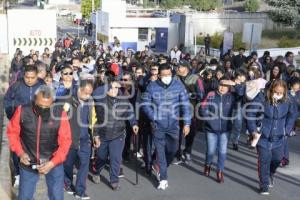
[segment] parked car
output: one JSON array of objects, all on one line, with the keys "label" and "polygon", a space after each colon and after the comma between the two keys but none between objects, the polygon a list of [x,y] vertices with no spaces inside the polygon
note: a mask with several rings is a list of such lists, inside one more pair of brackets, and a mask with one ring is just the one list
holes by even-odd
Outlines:
[{"label": "parked car", "polygon": [[152,17],[160,18],[164,18],[167,17],[167,12],[163,11],[156,11],[152,13]]},{"label": "parked car", "polygon": [[59,9],[58,15],[61,16],[67,16],[71,14],[71,11],[68,9],[61,9],[60,11]]}]

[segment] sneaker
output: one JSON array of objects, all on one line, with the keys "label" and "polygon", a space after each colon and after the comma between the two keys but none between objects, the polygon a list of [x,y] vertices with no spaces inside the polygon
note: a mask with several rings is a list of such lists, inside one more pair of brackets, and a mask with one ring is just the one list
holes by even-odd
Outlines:
[{"label": "sneaker", "polygon": [[71,186],[67,187],[65,185],[64,190],[65,192],[70,195],[74,195],[75,192],[74,187]]},{"label": "sneaker", "polygon": [[20,176],[21,175],[16,175],[15,177],[15,181],[13,187],[16,188],[19,186]]},{"label": "sneaker", "polygon": [[168,181],[166,180],[162,180],[161,182],[160,180],[159,186],[156,188],[162,190],[166,190],[167,187],[168,189]]},{"label": "sneaker", "polygon": [[269,190],[268,188],[263,188],[260,190],[260,194],[263,195],[270,195]]},{"label": "sneaker", "polygon": [[142,162],[140,166],[141,169],[145,169],[146,167],[146,163],[144,162]]},{"label": "sneaker", "polygon": [[123,168],[120,168],[120,171],[118,177],[120,178],[124,178],[125,176],[123,170]]},{"label": "sneaker", "polygon": [[175,160],[171,163],[174,165],[178,165],[182,163],[183,162],[181,158],[175,158]]},{"label": "sneaker", "polygon": [[99,175],[93,175],[91,176],[92,182],[94,182],[95,184],[99,184],[101,182],[100,177]]},{"label": "sneaker", "polygon": [[238,148],[238,144],[233,144],[233,149],[234,151],[238,151],[239,147]]},{"label": "sneaker", "polygon": [[296,134],[296,132],[295,131],[291,131],[290,136],[295,136]]},{"label": "sneaker", "polygon": [[137,152],[137,158],[142,158],[143,156],[143,154],[139,152]]},{"label": "sneaker", "polygon": [[153,164],[152,167],[152,168],[155,173],[157,181],[160,181],[160,177],[159,166],[157,164]]},{"label": "sneaker", "polygon": [[75,194],[75,198],[78,199],[84,200],[88,200],[91,198],[86,194],[81,195]]},{"label": "sneaker", "polygon": [[191,156],[192,155],[188,153],[184,153],[183,156],[184,162],[186,163],[190,163],[192,161]]},{"label": "sneaker", "polygon": [[112,183],[111,186],[112,190],[115,191],[119,191],[120,189],[120,187],[118,183]]}]

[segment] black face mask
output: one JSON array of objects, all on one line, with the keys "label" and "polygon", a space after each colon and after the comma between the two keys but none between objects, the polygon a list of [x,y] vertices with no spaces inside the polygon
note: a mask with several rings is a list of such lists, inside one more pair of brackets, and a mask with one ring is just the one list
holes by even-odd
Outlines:
[{"label": "black face mask", "polygon": [[44,108],[39,106],[35,104],[33,104],[34,109],[38,116],[41,116],[43,120],[48,120],[50,116],[50,108]]}]

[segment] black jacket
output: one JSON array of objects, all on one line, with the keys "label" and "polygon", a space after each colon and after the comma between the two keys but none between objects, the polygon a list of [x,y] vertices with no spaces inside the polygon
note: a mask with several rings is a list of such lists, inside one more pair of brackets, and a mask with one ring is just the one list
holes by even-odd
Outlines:
[{"label": "black jacket", "polygon": [[106,141],[115,139],[125,133],[126,129],[126,120],[130,121],[131,127],[137,124],[134,113],[134,110],[129,101],[123,97],[114,98],[109,96],[106,96],[102,98],[94,98],[95,102],[95,106],[97,121],[94,130],[94,135],[100,137],[100,140]]},{"label": "black jacket", "polygon": [[[58,107],[54,107],[51,115],[49,112],[49,118],[43,119],[37,115],[31,103],[22,107],[20,118],[21,134],[20,132],[21,142],[24,150],[29,156],[32,164],[38,164],[40,159],[44,159],[49,160],[52,158],[53,154],[58,148],[59,145],[57,140],[60,126],[60,121],[62,110]],[[21,164],[22,167],[29,170],[33,170],[31,168]]]}]

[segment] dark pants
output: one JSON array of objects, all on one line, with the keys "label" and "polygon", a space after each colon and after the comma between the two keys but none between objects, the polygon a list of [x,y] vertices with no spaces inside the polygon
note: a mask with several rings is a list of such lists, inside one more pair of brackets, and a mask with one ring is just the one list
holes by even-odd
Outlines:
[{"label": "dark pants", "polygon": [[123,158],[126,159],[124,158],[128,158],[130,157],[131,143],[132,136],[133,134],[132,127],[128,121],[126,121],[126,135],[125,144],[123,152]]},{"label": "dark pants", "polygon": [[[185,138],[185,149],[183,151],[184,154],[190,154],[192,153],[192,149],[193,145],[197,130],[197,120],[195,119],[194,118],[191,122],[190,128],[190,132]],[[180,130],[179,143],[178,150],[176,154],[176,156],[179,160],[181,157],[182,153],[181,148],[183,137],[183,123],[180,123]]]},{"label": "dark pants", "polygon": [[283,158],[286,158],[284,159],[289,160],[289,153],[288,138],[290,137],[286,136],[284,137],[283,148]]},{"label": "dark pants", "polygon": [[151,127],[149,122],[144,122],[140,123],[140,128],[142,136],[142,141],[144,160],[146,168],[146,171],[150,171],[153,163],[152,154],[153,156],[153,141],[152,136]]},{"label": "dark pants", "polygon": [[[179,127],[178,129],[170,131],[164,130],[156,130],[153,139],[154,144],[156,151],[157,162],[159,166],[160,176],[160,180],[166,180],[168,179],[167,170],[168,167],[172,162],[175,156],[178,149],[179,141]],[[157,132],[160,136],[164,135],[164,137],[157,137]]]},{"label": "dark pants", "polygon": [[270,149],[259,146],[257,146],[258,158],[258,171],[260,183],[260,187],[265,189],[268,188],[269,184],[269,178],[275,174],[276,170],[280,164],[280,162],[282,158],[282,146],[278,147],[279,148]]},{"label": "dark pants", "polygon": [[[64,193],[63,189],[64,183],[64,172],[63,165],[58,165],[45,175],[46,179],[46,182],[48,190],[48,196],[50,200],[63,200],[64,198]],[[20,182],[19,189],[18,200],[32,200],[36,189],[36,185],[39,180],[39,174],[28,171],[22,168],[20,168]]]},{"label": "dark pants", "polygon": [[210,56],[210,45],[205,45],[205,54],[208,56]]},{"label": "dark pants", "polygon": [[96,174],[99,175],[101,171],[104,167],[109,155],[110,163],[110,182],[113,183],[118,183],[119,181],[118,175],[119,175],[121,163],[122,161],[122,154],[124,147],[126,134],[125,136],[125,133],[119,137],[115,139],[107,141],[101,141],[100,147],[96,150],[97,157],[96,160]]},{"label": "dark pants", "polygon": [[71,187],[73,184],[73,170],[74,166],[78,160],[79,165],[77,175],[75,189],[76,194],[81,195],[85,194],[86,188],[86,182],[89,170],[89,164],[91,152],[91,147],[89,142],[86,142],[86,144],[81,144],[80,149],[75,149],[71,148],[68,153],[66,161],[64,163],[64,169],[65,175],[64,179],[65,187]]},{"label": "dark pants", "polygon": [[20,169],[19,165],[20,159],[16,154],[17,153],[12,152],[12,156],[14,171],[14,176],[16,176],[20,174]]}]

